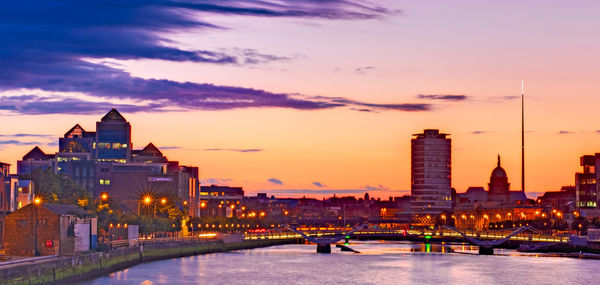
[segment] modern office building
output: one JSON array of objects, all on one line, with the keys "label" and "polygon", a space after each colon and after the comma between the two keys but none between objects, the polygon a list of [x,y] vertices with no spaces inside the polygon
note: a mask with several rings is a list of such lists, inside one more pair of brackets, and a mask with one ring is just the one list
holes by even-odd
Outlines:
[{"label": "modern office building", "polygon": [[411,197],[412,195],[411,208],[413,214],[426,214],[436,215],[446,211],[452,211],[451,168],[451,140],[447,134],[441,133],[435,129],[426,129],[423,133],[415,134],[411,142]]},{"label": "modern office building", "polygon": [[155,145],[150,143],[140,150],[133,150],[131,139],[131,124],[115,109],[111,109],[96,125],[96,132],[87,131],[77,123],[59,139],[59,152],[55,154],[46,154],[37,146],[24,156],[22,160],[17,162],[18,176],[29,179],[32,170],[38,168],[49,168],[58,173],[67,175],[75,182],[87,189],[93,191],[94,196],[99,197],[103,192],[107,194],[132,212],[137,212],[138,205],[143,197],[149,196],[159,198],[169,197],[178,201],[180,207],[187,207],[188,213],[192,216],[199,215],[199,186],[198,167],[182,166],[176,161],[169,161]]},{"label": "modern office building", "polygon": [[121,114],[116,109],[112,109],[100,120],[102,121],[96,123],[96,140],[95,157],[100,162],[117,162],[124,163],[131,160],[132,153],[131,130],[131,126]]},{"label": "modern office building", "polygon": [[593,212],[598,209],[599,202],[598,180],[599,176],[600,157],[600,153],[596,153],[595,155],[585,155],[580,158],[580,164],[582,167],[582,172],[576,173],[575,177],[576,193],[576,206],[584,215],[588,212]]}]

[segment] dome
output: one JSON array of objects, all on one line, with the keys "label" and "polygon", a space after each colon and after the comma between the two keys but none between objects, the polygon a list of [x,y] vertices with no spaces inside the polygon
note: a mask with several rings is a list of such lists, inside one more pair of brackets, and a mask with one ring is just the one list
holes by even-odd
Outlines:
[{"label": "dome", "polygon": [[492,172],[491,177],[494,178],[506,178],[507,176],[506,172],[501,166],[500,160],[500,156],[498,154],[498,161],[497,166]]}]

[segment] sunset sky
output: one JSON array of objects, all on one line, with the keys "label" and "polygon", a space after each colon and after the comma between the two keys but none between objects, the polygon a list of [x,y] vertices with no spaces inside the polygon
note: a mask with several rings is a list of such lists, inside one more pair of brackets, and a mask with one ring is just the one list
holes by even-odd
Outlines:
[{"label": "sunset sky", "polygon": [[520,102],[521,80],[525,80],[526,103],[526,189],[531,195],[573,184],[581,155],[600,152],[600,126],[597,114],[600,106],[600,72],[599,1],[443,1],[265,0],[178,0],[114,1],[41,0],[5,2],[0,10],[0,161],[13,164],[36,144],[48,153],[58,151],[58,139],[77,122],[91,132],[103,114],[115,106],[133,126],[133,147],[140,148],[153,141],[168,158],[199,167],[203,183],[243,186],[248,193],[263,192],[280,196],[365,194],[385,198],[410,193],[410,136],[430,127],[452,134],[453,187],[462,193],[470,186],[486,186],[499,153],[513,190],[520,189]]}]

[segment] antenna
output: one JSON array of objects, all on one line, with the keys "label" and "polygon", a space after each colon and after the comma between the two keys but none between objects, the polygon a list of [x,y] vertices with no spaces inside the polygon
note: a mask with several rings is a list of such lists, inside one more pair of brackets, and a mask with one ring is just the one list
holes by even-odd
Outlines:
[{"label": "antenna", "polygon": [[522,192],[524,195],[525,191],[525,140],[524,119],[524,80],[522,80],[522,92],[521,96],[522,102],[522,159],[521,180]]}]

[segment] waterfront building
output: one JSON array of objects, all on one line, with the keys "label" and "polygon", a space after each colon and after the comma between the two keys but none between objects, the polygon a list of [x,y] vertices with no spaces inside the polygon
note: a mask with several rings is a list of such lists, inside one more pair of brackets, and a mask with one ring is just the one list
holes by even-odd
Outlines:
[{"label": "waterfront building", "polygon": [[95,157],[100,162],[115,162],[124,163],[130,161],[132,152],[131,131],[131,125],[116,109],[112,109],[100,120],[102,121],[96,123],[96,140]]},{"label": "waterfront building", "polygon": [[600,208],[598,207],[600,203],[600,197],[599,193],[598,180],[600,177],[600,153],[596,153],[595,155],[585,155],[580,158],[580,165],[583,171],[575,174],[576,196],[576,206],[581,215],[586,216],[600,216]]},{"label": "waterfront building", "polygon": [[81,218],[86,214],[80,207],[69,205],[45,203],[32,203],[6,216],[4,220],[4,248],[7,255],[20,256],[49,255],[61,255],[87,251],[94,248],[96,241],[96,229],[97,225],[96,218]]},{"label": "waterfront building", "polygon": [[243,206],[241,203],[244,198],[244,192],[242,187],[219,186],[214,184],[209,186],[201,186],[199,198],[200,202],[200,207],[199,211],[201,216],[212,216],[231,217],[241,215]]},{"label": "waterfront building", "polygon": [[34,168],[50,168],[55,172],[69,176],[74,182],[92,192],[96,198],[103,194],[107,194],[130,212],[137,212],[142,198],[147,197],[153,197],[153,203],[165,197],[176,200],[179,206],[188,210],[189,215],[194,216],[199,215],[199,181],[198,168],[191,166],[182,166],[176,161],[169,161],[155,145],[150,143],[140,150],[133,150],[131,136],[131,125],[116,109],[112,109],[96,123],[96,131],[88,131],[78,124],[69,129],[59,141],[59,152],[55,154],[46,154],[37,146],[24,156],[22,160],[17,162],[17,172],[20,178],[28,178]]},{"label": "waterfront building", "polygon": [[541,217],[542,213],[541,208],[533,202],[528,200],[523,191],[511,191],[507,173],[501,165],[501,160],[499,155],[498,157],[497,164],[491,173],[487,191],[482,187],[469,187],[465,193],[456,193],[456,204],[454,213],[455,225],[459,228],[464,228],[481,229],[485,228],[491,223],[507,221],[522,221]]},{"label": "waterfront building", "polygon": [[18,183],[18,179],[13,175],[10,174],[10,164],[4,163],[0,163],[0,215],[3,215],[12,212],[17,209],[18,204],[17,203],[18,196],[16,191]]},{"label": "waterfront building", "polygon": [[411,141],[411,194],[412,198],[411,207],[413,214],[432,214],[436,215],[448,211],[452,210],[451,168],[451,140],[447,134],[441,133],[437,130],[433,129],[426,129],[423,133],[413,135],[415,136]]}]

